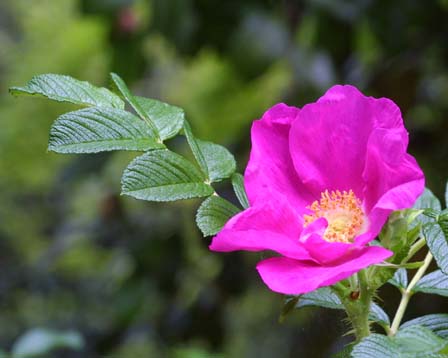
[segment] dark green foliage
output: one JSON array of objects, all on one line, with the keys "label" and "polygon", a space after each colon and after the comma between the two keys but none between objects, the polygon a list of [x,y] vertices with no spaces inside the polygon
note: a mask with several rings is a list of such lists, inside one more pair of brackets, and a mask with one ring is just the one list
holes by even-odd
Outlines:
[{"label": "dark green foliage", "polygon": [[139,199],[153,201],[172,201],[176,200],[207,196],[213,194],[213,189],[208,184],[204,183],[205,178],[192,164],[182,157],[175,153],[167,150],[157,150],[146,153],[135,159],[126,169],[123,175],[122,182],[122,193]]},{"label": "dark green foliage", "polygon": [[401,328],[405,329],[404,328],[416,325],[428,328],[430,330],[439,336],[443,338],[448,338],[448,314],[430,314],[413,319],[402,324]]},{"label": "dark green foliage", "polygon": [[209,236],[214,235],[220,231],[225,224],[229,219],[240,211],[239,209],[232,204],[226,200],[218,196],[211,196],[202,203],[197,212],[196,217],[196,222],[201,231],[204,236]]},{"label": "dark green foliage", "polygon": [[152,149],[163,148],[163,144],[157,142],[150,131],[147,125],[140,119],[130,113],[117,109],[110,109],[95,107],[67,113],[59,117],[52,126],[50,132],[50,137],[48,149],[60,153],[94,153],[103,151],[118,150],[125,150],[144,151]]},{"label": "dark green foliage", "polygon": [[198,163],[206,177],[211,182],[216,182],[230,177],[234,172],[236,168],[236,163],[234,157],[227,149],[219,145],[209,142],[203,141],[194,137],[190,127],[186,121],[184,127],[184,132],[191,149]]},{"label": "dark green foliage", "polygon": [[238,173],[234,173],[232,176],[232,185],[235,193],[240,203],[244,209],[248,208],[249,207],[249,203],[246,192],[244,186],[244,179],[242,175]]},{"label": "dark green foliage", "polygon": [[[329,287],[324,287],[317,290],[298,297],[298,300],[296,304],[296,308],[299,308],[309,306],[315,306],[333,309],[338,309],[342,310],[344,307],[340,299],[336,293]],[[381,325],[389,325],[390,323],[389,317],[387,315],[380,306],[375,303],[371,304],[371,310],[369,316],[369,320],[376,322]]]},{"label": "dark green foliage", "polygon": [[414,291],[435,294],[443,296],[448,297],[448,276],[440,270],[437,270],[423,277],[417,284],[414,288]]},{"label": "dark green foliage", "polygon": [[422,326],[413,325],[404,328],[399,331],[395,337],[388,337],[383,335],[373,334],[365,338],[358,344],[354,346],[352,353],[352,358],[375,358],[379,357],[390,358],[432,358],[443,357],[444,350],[447,346],[448,342],[435,334],[428,329]]},{"label": "dark green foliage", "polygon": [[165,140],[173,137],[179,133],[184,123],[184,112],[181,108],[167,104],[157,100],[143,97],[135,96],[136,101],[138,102],[141,108],[149,117],[153,121],[161,140]]},{"label": "dark green foliage", "polygon": [[10,93],[14,95],[35,95],[62,102],[69,102],[77,105],[107,107],[124,108],[124,102],[117,96],[105,88],[98,88],[85,81],[79,81],[69,76],[57,74],[45,74],[33,77],[25,87],[10,87]]}]

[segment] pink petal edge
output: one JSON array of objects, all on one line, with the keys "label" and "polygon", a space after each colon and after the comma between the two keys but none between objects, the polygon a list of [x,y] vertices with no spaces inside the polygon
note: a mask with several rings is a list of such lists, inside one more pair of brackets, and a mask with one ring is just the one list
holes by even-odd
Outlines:
[{"label": "pink petal edge", "polygon": [[299,237],[302,230],[301,216],[297,214],[280,193],[271,193],[269,195],[263,196],[251,207],[238,214],[228,221],[224,228],[214,237],[210,246],[210,250],[215,251],[226,252],[239,250],[254,251],[271,250],[279,253],[287,257],[304,260],[310,260],[312,259],[307,251],[299,241]]},{"label": "pink petal edge", "polygon": [[244,181],[250,204],[253,204],[259,196],[270,190],[283,193],[287,197],[289,202],[296,208],[303,208],[314,199],[304,189],[300,190],[300,184],[293,165],[289,152],[288,137],[291,124],[298,116],[300,109],[283,104],[279,104],[266,111],[260,120],[254,121],[251,131],[252,146],[249,161],[244,176]]},{"label": "pink petal edge", "polygon": [[384,248],[376,246],[369,246],[363,254],[351,260],[332,266],[327,266],[313,265],[289,258],[279,257],[269,258],[258,263],[257,269],[264,283],[273,291],[284,294],[298,295],[313,291],[321,287],[332,285],[350,276],[358,271],[371,265],[381,262],[394,254],[392,252]]}]

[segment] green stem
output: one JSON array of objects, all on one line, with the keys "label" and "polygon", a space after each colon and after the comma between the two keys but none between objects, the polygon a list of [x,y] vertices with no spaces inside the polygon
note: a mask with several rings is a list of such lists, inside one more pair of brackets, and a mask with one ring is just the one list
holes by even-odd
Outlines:
[{"label": "green stem", "polygon": [[389,336],[394,336],[397,332],[400,325],[408,304],[410,299],[414,292],[412,291],[417,283],[425,273],[429,266],[431,262],[433,257],[431,253],[432,252],[428,252],[425,258],[424,263],[418,270],[411,281],[408,285],[403,291],[401,300],[390,329]]},{"label": "green stem", "polygon": [[426,243],[426,239],[423,237],[422,237],[412,245],[407,256],[403,259],[401,263],[403,264],[408,262],[420,249],[424,247]]},{"label": "green stem", "polygon": [[370,334],[369,320],[368,320],[373,293],[368,286],[367,276],[365,269],[358,272],[359,293],[359,297],[340,297],[343,303],[353,327],[357,343],[358,342]]}]

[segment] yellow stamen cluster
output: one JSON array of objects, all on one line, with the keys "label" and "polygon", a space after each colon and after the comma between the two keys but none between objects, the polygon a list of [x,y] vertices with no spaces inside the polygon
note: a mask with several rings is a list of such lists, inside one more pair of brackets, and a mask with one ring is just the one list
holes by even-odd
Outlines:
[{"label": "yellow stamen cluster", "polygon": [[364,222],[364,215],[361,206],[361,202],[355,195],[352,190],[348,191],[327,191],[321,193],[321,197],[319,201],[315,201],[307,208],[314,212],[312,214],[304,216],[305,226],[322,217],[326,218],[328,222],[328,226],[323,237],[327,242],[333,242],[352,243],[355,237],[362,229]]}]

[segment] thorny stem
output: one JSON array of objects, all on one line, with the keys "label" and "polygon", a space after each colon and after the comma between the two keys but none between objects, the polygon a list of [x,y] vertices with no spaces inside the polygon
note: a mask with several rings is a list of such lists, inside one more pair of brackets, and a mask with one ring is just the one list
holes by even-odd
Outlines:
[{"label": "thorny stem", "polygon": [[394,318],[390,329],[389,336],[394,336],[397,332],[405,312],[410,299],[414,292],[412,291],[417,283],[425,273],[429,266],[431,262],[433,257],[431,253],[432,252],[428,252],[426,256],[423,264],[418,270],[411,281],[406,288],[402,293],[402,297],[398,308]]},{"label": "thorny stem", "polygon": [[353,297],[345,295],[341,295],[341,292],[338,293],[345,308],[349,319],[351,321],[356,339],[357,343],[370,334],[369,319],[368,321],[373,292],[369,287],[365,269],[358,272],[359,296]]}]

